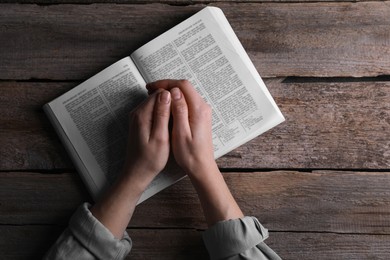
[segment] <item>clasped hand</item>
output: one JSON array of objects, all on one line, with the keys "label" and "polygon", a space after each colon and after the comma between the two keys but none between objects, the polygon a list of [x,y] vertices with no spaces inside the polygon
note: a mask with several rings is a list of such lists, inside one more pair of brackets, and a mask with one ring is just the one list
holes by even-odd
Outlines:
[{"label": "clasped hand", "polygon": [[[212,112],[210,107],[187,80],[163,80],[147,84],[150,96],[141,104],[130,113],[130,122],[126,162],[124,168],[124,172],[110,188],[102,199],[95,204],[91,210],[92,214],[118,238],[121,238],[133,214],[137,202],[144,191],[152,180],[166,165],[171,151],[176,161],[184,170],[190,178],[199,196],[207,224],[211,226],[219,221],[243,217],[243,214],[232,196],[215,162],[211,131],[212,123],[211,118]],[[172,122],[172,131],[169,130],[170,118]]]},{"label": "clasped hand", "polygon": [[[162,80],[155,82],[146,85],[150,95],[147,99],[130,113],[130,122],[127,153],[126,161],[124,169],[125,173],[131,175],[132,179],[137,181],[144,189],[164,167],[167,163],[170,152],[172,152],[176,161],[184,170],[191,177],[197,174],[203,166],[215,163],[214,159],[211,128],[211,108],[196,91],[192,85],[186,80]],[[170,117],[172,120],[172,132],[169,131],[169,125]]]}]

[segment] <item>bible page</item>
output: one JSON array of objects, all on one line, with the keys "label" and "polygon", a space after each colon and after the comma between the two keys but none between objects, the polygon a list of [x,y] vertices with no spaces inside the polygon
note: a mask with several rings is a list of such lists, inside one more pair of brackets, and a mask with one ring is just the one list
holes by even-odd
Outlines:
[{"label": "bible page", "polygon": [[78,170],[95,200],[102,192],[115,178],[122,168],[124,159],[128,133],[128,116],[130,111],[147,97],[146,84],[129,56],[115,63],[58,98],[47,104],[44,108],[55,125],[60,125],[61,131],[57,129]]},{"label": "bible page", "polygon": [[216,159],[285,120],[258,73],[221,10],[215,7],[207,7],[186,20],[135,51],[131,56],[147,82],[151,82],[161,79],[188,79],[199,93],[212,107],[213,112],[212,125],[214,150]]}]

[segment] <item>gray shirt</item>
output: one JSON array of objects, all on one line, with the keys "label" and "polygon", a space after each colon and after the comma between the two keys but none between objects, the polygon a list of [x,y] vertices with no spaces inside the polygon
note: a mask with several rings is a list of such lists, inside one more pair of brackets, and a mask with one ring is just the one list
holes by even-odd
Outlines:
[{"label": "gray shirt", "polygon": [[[84,202],[73,215],[66,230],[61,235],[56,242],[47,253],[44,259],[124,259],[130,252],[132,245],[132,241],[126,231],[122,239],[116,239],[110,231],[93,216],[89,209],[90,205]],[[268,236],[268,230],[263,227],[255,217],[243,217],[243,218],[218,222],[203,233],[203,239],[210,256],[211,260],[218,259],[230,260],[243,259],[281,259],[278,255],[263,242]]]}]

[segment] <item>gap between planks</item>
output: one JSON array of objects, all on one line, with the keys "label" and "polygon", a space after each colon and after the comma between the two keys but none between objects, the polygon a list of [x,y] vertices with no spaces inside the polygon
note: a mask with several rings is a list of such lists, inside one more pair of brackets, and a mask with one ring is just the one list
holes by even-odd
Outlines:
[{"label": "gap between planks", "polygon": [[139,5],[158,4],[170,6],[184,7],[189,6],[199,5],[226,4],[262,4],[266,3],[275,4],[283,4],[306,3],[336,3],[334,2],[340,3],[375,2],[375,0],[319,0],[301,0],[303,1],[295,0],[260,0],[256,1],[246,0],[239,1],[219,0],[213,1],[193,0],[189,1],[171,0],[162,1],[146,0],[141,1],[133,0],[90,0],[84,1],[60,0],[56,1],[44,0],[21,0],[17,1],[5,0],[0,3],[5,4],[18,4],[44,6],[67,5],[81,5],[104,4],[110,4],[133,5]]},{"label": "gap between planks", "polygon": [[[282,83],[287,83],[285,84],[294,83],[347,83],[370,82],[390,82],[390,75],[377,75],[379,76],[371,77],[319,77],[321,76],[313,77],[301,77],[297,76],[277,77],[262,77],[263,80],[278,80]],[[84,80],[60,80],[56,79],[34,78],[28,79],[0,79],[0,83],[13,83],[11,82],[20,83],[74,83],[75,85],[79,84]]]}]

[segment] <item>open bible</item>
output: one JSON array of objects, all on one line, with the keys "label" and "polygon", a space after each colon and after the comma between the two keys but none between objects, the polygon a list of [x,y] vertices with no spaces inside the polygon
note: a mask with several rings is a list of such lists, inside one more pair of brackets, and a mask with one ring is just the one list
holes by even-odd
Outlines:
[{"label": "open bible", "polygon": [[[135,51],[131,55],[120,60],[44,106],[44,110],[53,125],[93,198],[97,199],[104,189],[114,181],[124,162],[128,127],[128,113],[147,97],[146,83],[162,79],[188,79],[199,93],[212,107],[212,130],[215,159],[225,154],[282,122],[284,118],[221,10],[215,7],[207,7]],[[143,194],[138,204],[184,177],[184,174],[174,163],[168,165],[153,181]]]}]

